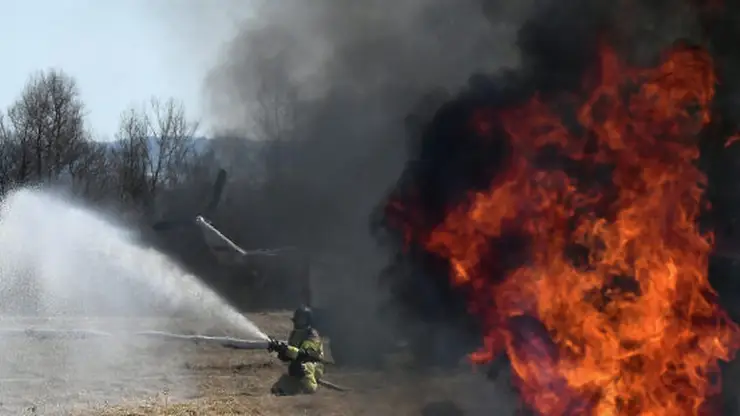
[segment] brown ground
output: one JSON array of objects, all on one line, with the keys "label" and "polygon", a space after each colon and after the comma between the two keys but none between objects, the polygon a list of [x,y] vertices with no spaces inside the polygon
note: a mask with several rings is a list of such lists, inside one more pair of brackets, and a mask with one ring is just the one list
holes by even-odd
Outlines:
[{"label": "brown ground", "polygon": [[[215,346],[183,344],[179,341],[167,341],[171,344],[148,345],[126,350],[127,359],[115,362],[115,370],[91,376],[92,370],[79,374],[77,384],[72,384],[69,367],[65,369],[64,376],[49,376],[49,363],[35,365],[44,367],[28,373],[47,381],[34,384],[28,381],[7,384],[0,380],[0,414],[58,414],[124,416],[163,415],[251,415],[276,416],[323,415],[455,415],[448,411],[431,413],[430,409],[445,408],[444,403],[451,401],[460,405],[468,415],[510,415],[512,410],[504,387],[485,381],[465,367],[455,374],[421,374],[399,365],[380,372],[348,372],[329,366],[326,379],[353,390],[347,393],[323,389],[313,396],[287,397],[274,397],[269,394],[270,386],[284,370],[284,365],[265,351],[238,351]],[[249,316],[257,325],[268,333],[281,337],[287,335],[290,322],[285,312]],[[3,376],[21,377],[8,372],[6,363]],[[16,361],[15,366],[27,369],[31,365],[25,362],[21,365]],[[78,348],[93,341],[79,341]]]},{"label": "brown ground", "polygon": [[[243,351],[171,341],[121,346],[94,340],[68,341],[9,339],[0,337],[0,415],[151,416],[254,415],[266,416],[353,415],[382,416],[389,415],[452,416],[513,415],[514,409],[504,376],[496,384],[486,381],[463,366],[458,371],[421,374],[402,365],[390,366],[382,372],[348,372],[329,366],[326,378],[334,383],[351,388],[352,392],[339,392],[323,389],[313,396],[272,397],[268,389],[284,370],[284,365],[265,351]],[[200,325],[189,321],[178,323],[153,319],[96,319],[91,322],[75,320],[54,326],[113,328],[128,331],[147,329],[186,330]],[[289,316],[284,313],[250,315],[251,319],[269,334],[284,337],[289,329]],[[728,391],[740,391],[740,375],[727,378],[724,389]],[[464,413],[450,412],[449,404],[457,405]],[[50,326],[49,322],[33,322],[30,326]],[[0,327],[13,326],[0,317]],[[28,327],[29,321],[15,324]],[[735,365],[732,374],[740,373]]]}]

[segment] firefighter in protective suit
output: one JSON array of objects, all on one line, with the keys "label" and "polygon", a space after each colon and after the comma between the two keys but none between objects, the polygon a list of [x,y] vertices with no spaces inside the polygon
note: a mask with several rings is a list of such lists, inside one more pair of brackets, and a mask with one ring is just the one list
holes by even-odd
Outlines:
[{"label": "firefighter in protective suit", "polygon": [[293,329],[289,335],[287,344],[277,344],[271,348],[278,353],[278,357],[281,361],[289,363],[288,368],[288,373],[283,375],[273,386],[271,390],[272,394],[283,396],[285,395],[312,394],[318,389],[318,380],[323,376],[324,370],[323,362],[324,358],[323,344],[318,331],[312,327],[312,313],[309,307],[302,307],[295,310],[293,317]]}]

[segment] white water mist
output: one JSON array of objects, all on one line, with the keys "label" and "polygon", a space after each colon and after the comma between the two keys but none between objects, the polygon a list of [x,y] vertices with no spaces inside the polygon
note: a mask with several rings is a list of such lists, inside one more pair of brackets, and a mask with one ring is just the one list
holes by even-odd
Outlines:
[{"label": "white water mist", "polygon": [[0,206],[0,310],[42,316],[111,314],[121,316],[156,314],[172,311],[194,313],[201,319],[230,325],[242,336],[261,339],[267,338],[257,327],[193,275],[187,273],[155,249],[140,246],[136,241],[135,234],[111,223],[98,214],[64,200],[58,196],[44,191],[24,189],[9,195]]}]

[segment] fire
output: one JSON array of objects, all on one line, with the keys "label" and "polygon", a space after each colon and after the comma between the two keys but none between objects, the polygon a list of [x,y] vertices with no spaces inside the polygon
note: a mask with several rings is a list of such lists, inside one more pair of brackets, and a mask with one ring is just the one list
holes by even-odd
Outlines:
[{"label": "fire", "polygon": [[[543,415],[692,415],[708,413],[707,399],[720,392],[718,360],[729,360],[737,348],[738,328],[717,305],[707,277],[708,258],[713,246],[712,234],[703,234],[697,226],[706,178],[696,165],[702,129],[709,123],[716,79],[711,57],[704,49],[682,45],[669,50],[655,68],[632,68],[623,63],[610,47],[602,47],[596,75],[586,82],[584,99],[568,98],[562,101],[575,103],[577,123],[565,122],[560,105],[536,96],[523,106],[502,111],[481,109],[470,119],[481,140],[493,140],[498,125],[512,146],[505,173],[496,176],[488,189],[470,194],[467,201],[448,211],[443,221],[428,230],[415,229],[415,240],[430,252],[449,260],[451,283],[468,294],[470,312],[480,318],[485,328],[485,347],[471,356],[474,362],[485,363],[504,353],[509,356],[519,393],[532,409]],[[491,279],[491,265],[500,259],[492,244],[512,229],[526,236],[529,246],[528,261],[499,280]],[[546,149],[555,152],[572,165],[542,166],[537,156]],[[576,262],[576,248],[587,254]]]}]

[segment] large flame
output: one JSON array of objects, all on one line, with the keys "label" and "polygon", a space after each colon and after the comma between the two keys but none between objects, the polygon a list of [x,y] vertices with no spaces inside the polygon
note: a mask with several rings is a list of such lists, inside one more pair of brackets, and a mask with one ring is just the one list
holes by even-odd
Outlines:
[{"label": "large flame", "polygon": [[[467,202],[448,212],[443,222],[431,230],[406,231],[408,240],[415,238],[429,251],[449,260],[452,283],[469,294],[470,311],[481,319],[485,328],[485,348],[471,356],[475,362],[486,363],[503,352],[509,356],[521,396],[535,412],[546,415],[582,414],[605,415],[694,415],[708,412],[707,399],[719,392],[718,360],[730,360],[737,347],[738,328],[717,305],[706,275],[713,237],[697,228],[706,176],[696,167],[703,127],[708,124],[716,80],[711,56],[701,48],[678,46],[666,54],[656,68],[638,69],[625,66],[610,47],[602,47],[597,75],[584,88],[588,93],[576,108],[577,129],[567,127],[554,103],[535,97],[523,106],[505,111],[480,111],[470,120],[483,140],[493,140],[491,125],[501,125],[512,148],[506,171],[497,177],[487,190],[471,194]],[[492,242],[513,229],[527,237],[531,246],[527,264],[507,273],[505,280],[491,280]],[[542,167],[537,154],[547,148],[580,165],[579,176],[565,168]],[[599,167],[609,166],[609,186],[598,185]],[[588,254],[579,263],[573,254],[576,246]]]}]

